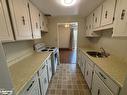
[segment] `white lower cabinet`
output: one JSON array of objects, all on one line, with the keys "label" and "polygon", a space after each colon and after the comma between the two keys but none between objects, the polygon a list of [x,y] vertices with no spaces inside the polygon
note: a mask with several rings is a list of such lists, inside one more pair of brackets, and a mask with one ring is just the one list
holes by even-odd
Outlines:
[{"label": "white lower cabinet", "polygon": [[37,74],[35,74],[33,78],[27,83],[27,85],[24,90],[22,94],[18,94],[21,95],[41,95],[40,92],[40,90],[38,78]]},{"label": "white lower cabinet", "polygon": [[48,87],[48,81],[47,70],[46,66],[43,66],[39,71],[39,77],[40,85],[41,93],[42,95],[46,95],[46,94]]},{"label": "white lower cabinet", "polygon": [[85,78],[89,88],[91,89],[92,81],[93,73],[93,69],[94,69],[89,63],[88,64],[86,60],[86,62],[85,74]]},{"label": "white lower cabinet", "polygon": [[52,75],[52,69],[51,62],[51,58],[50,56],[49,59],[47,59],[46,63],[47,61],[48,71],[48,81],[50,82]]},{"label": "white lower cabinet", "polygon": [[96,73],[94,73],[92,87],[92,95],[114,95],[103,82],[98,76]]}]

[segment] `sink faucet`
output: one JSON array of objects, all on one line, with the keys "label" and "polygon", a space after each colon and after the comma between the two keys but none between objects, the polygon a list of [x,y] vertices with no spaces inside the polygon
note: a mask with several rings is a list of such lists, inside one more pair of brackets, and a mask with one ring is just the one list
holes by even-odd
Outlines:
[{"label": "sink faucet", "polygon": [[105,50],[102,46],[100,49],[103,56],[108,57],[109,56],[108,52],[107,54]]}]

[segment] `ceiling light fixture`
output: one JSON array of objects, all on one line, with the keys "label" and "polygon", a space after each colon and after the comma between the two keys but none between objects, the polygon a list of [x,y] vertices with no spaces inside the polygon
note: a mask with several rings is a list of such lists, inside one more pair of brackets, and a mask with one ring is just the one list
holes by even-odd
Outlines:
[{"label": "ceiling light fixture", "polygon": [[62,5],[67,6],[71,6],[75,4],[76,0],[60,0],[62,1]]}]

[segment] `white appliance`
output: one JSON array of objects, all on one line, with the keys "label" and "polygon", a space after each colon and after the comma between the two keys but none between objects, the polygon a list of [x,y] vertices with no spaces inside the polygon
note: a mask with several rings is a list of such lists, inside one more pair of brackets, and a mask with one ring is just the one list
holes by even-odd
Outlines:
[{"label": "white appliance", "polygon": [[48,51],[53,52],[52,55],[51,61],[52,67],[52,73],[55,74],[57,67],[57,66],[59,63],[59,52],[58,48],[54,47],[51,47],[47,46],[43,43],[38,43],[34,45],[34,50],[37,52],[50,52]]}]

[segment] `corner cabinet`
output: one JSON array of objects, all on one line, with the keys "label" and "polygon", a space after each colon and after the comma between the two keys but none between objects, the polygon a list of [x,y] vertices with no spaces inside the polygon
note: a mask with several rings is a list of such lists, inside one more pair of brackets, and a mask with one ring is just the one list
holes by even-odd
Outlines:
[{"label": "corner cabinet", "polygon": [[8,0],[9,4],[10,10],[11,15],[14,28],[14,31],[16,40],[23,40],[32,39],[32,33],[31,28],[30,17],[28,7],[28,0]]},{"label": "corner cabinet", "polygon": [[124,36],[122,37],[127,36],[127,0],[117,0],[117,3],[115,16],[114,27],[113,34],[114,38],[116,36],[122,36],[120,37]]},{"label": "corner cabinet", "polygon": [[94,73],[92,87],[92,95],[114,95],[103,82],[98,76],[96,73]]},{"label": "corner cabinet", "polygon": [[28,6],[30,14],[31,24],[33,36],[34,39],[38,39],[41,38],[40,24],[39,17],[39,11],[30,1]]},{"label": "corner cabinet", "polygon": [[8,11],[6,3],[6,0],[0,0],[0,40],[5,41],[13,41],[14,39],[13,35],[12,28],[10,20]]}]

